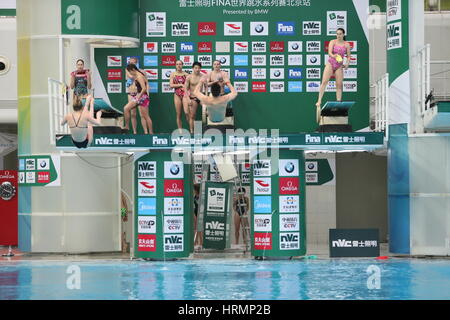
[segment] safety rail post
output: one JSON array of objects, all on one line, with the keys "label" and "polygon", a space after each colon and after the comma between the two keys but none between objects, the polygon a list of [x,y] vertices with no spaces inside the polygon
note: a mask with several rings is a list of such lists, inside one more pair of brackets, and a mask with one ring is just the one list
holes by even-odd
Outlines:
[{"label": "safety rail post", "polygon": [[388,119],[389,97],[389,74],[385,74],[383,77],[376,81],[375,88],[375,113],[374,111],[375,130],[373,131],[380,132],[385,132],[386,137],[388,137]]},{"label": "safety rail post", "polygon": [[64,92],[65,84],[59,81],[49,78],[48,79],[48,91],[49,103],[50,137],[50,145],[55,146],[56,144],[56,134],[68,134],[69,131],[67,127],[61,126],[61,122],[68,111],[68,107],[65,102]]}]

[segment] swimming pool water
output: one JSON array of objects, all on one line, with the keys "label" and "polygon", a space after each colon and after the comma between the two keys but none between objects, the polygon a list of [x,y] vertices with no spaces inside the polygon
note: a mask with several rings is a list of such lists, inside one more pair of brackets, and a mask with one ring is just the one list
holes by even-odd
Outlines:
[{"label": "swimming pool water", "polygon": [[[337,259],[282,261],[260,261],[239,259],[227,260],[189,260],[169,262],[121,261],[83,261],[79,262],[57,261],[0,261],[0,299],[105,299],[194,300],[198,299],[259,300],[353,299],[450,299],[450,260],[394,259],[379,261],[372,259]],[[72,265],[80,266],[80,289],[69,289],[66,282],[70,276],[66,270]],[[380,269],[380,289],[369,289],[367,284],[369,276],[366,269],[373,264]]]}]

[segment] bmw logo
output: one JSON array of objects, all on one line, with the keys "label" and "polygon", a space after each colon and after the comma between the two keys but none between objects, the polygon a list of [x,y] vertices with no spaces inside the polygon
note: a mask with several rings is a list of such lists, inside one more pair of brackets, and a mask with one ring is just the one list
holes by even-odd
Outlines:
[{"label": "bmw logo", "polygon": [[285,168],[286,172],[291,173],[293,173],[295,169],[295,167],[293,163],[292,162],[288,162],[287,164],[286,162]]},{"label": "bmw logo", "polygon": [[168,71],[165,73],[166,77],[170,77],[171,73],[172,72]]},{"label": "bmw logo", "polygon": [[259,24],[255,27],[255,31],[258,33],[260,33],[264,31],[264,26],[260,24]]},{"label": "bmw logo", "polygon": [[299,47],[298,43],[294,43],[291,47],[293,50],[298,50],[299,48]]},{"label": "bmw logo", "polygon": [[45,168],[47,164],[48,163],[44,160],[42,161],[41,161],[39,165],[40,165],[41,168]]},{"label": "bmw logo", "polygon": [[308,169],[310,170],[314,169],[315,165],[311,163],[309,164],[308,165]]},{"label": "bmw logo", "polygon": [[227,61],[228,60],[224,57],[223,56],[220,60],[221,65],[222,64],[225,64]]},{"label": "bmw logo", "polygon": [[316,63],[318,61],[317,57],[313,57],[310,59],[311,63]]},{"label": "bmw logo", "polygon": [[180,172],[180,169],[178,165],[174,164],[170,167],[170,170],[171,174],[176,175]]},{"label": "bmw logo", "polygon": [[275,77],[280,77],[281,73],[280,71],[276,71],[274,74]]}]

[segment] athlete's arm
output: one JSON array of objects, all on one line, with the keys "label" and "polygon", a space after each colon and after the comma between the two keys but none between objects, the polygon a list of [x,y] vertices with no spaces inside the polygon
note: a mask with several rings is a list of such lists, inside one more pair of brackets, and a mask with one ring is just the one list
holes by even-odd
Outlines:
[{"label": "athlete's arm", "polygon": [[68,115],[66,115],[62,121],[61,124],[61,126],[63,126],[67,123],[67,119]]},{"label": "athlete's arm", "polygon": [[237,93],[234,87],[231,83],[230,81],[227,85],[230,89],[231,92],[223,97],[226,97],[227,98],[227,102],[228,101],[234,100],[237,96]]},{"label": "athlete's arm", "polygon": [[141,87],[141,90],[136,97],[136,101],[140,101],[139,100],[143,94],[147,91],[147,89],[146,85],[145,80],[142,79],[142,77],[138,76],[136,80],[138,81]]},{"label": "athlete's arm", "polygon": [[202,93],[201,93],[200,89],[203,85],[204,83],[201,79],[197,85],[194,91],[194,95],[204,103],[207,99],[208,97]]},{"label": "athlete's arm", "polygon": [[333,54],[333,50],[335,41],[333,39],[329,44],[328,55],[333,58],[336,58],[336,55]]},{"label": "athlete's arm", "polygon": [[349,43],[346,43],[347,51],[347,62],[344,67],[346,69],[348,69],[351,59],[351,48]]},{"label": "athlete's arm", "polygon": [[91,72],[90,70],[86,70],[87,76],[87,85],[88,89],[91,89],[92,85],[91,76]]}]

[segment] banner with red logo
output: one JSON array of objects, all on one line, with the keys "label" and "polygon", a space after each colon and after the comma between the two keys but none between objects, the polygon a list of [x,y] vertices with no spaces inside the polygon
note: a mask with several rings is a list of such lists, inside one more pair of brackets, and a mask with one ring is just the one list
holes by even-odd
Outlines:
[{"label": "banner with red logo", "polygon": [[134,257],[141,258],[163,259],[188,257],[193,249],[193,227],[192,202],[193,196],[189,180],[191,176],[191,166],[180,161],[172,161],[170,152],[152,152],[135,159],[135,173],[134,192],[135,206]]},{"label": "banner with red logo", "polygon": [[0,170],[0,245],[8,245],[15,246],[18,242],[18,196],[17,192],[18,184],[18,171]]}]

